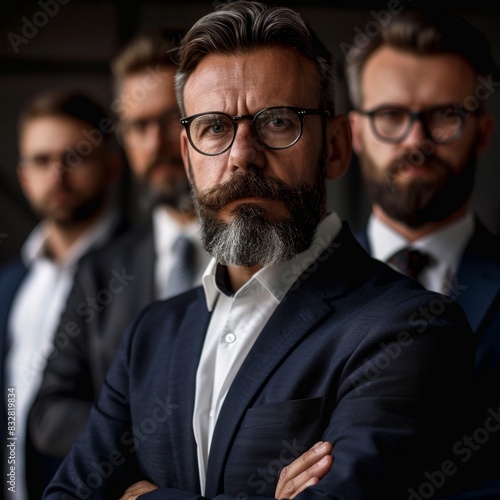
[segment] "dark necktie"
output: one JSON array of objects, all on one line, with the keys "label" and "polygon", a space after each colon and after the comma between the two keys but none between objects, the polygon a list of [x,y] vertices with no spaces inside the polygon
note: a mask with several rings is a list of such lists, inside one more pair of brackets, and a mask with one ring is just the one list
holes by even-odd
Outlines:
[{"label": "dark necktie", "polygon": [[173,260],[172,265],[165,289],[164,297],[167,297],[179,294],[193,287],[195,275],[195,246],[188,237],[181,235],[175,242],[173,246]]},{"label": "dark necktie", "polygon": [[416,249],[404,248],[392,256],[387,262],[394,266],[397,269],[404,274],[412,278],[417,280],[424,268],[430,263],[430,259],[429,255]]}]

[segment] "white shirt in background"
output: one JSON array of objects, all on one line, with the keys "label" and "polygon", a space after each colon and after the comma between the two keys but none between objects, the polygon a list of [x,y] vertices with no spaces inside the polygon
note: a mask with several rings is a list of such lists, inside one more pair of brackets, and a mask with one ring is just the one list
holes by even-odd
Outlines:
[{"label": "white shirt in background", "polygon": [[[27,418],[41,383],[46,362],[51,353],[55,333],[69,294],[79,259],[93,248],[107,241],[117,222],[117,215],[108,213],[74,244],[64,262],[54,262],[45,255],[46,230],[43,222],[36,226],[28,237],[21,250],[21,257],[28,271],[16,293],[8,319],[8,339],[9,347],[6,359],[6,380],[8,388],[15,388],[16,400],[16,493],[9,492],[9,499],[24,500],[28,499],[25,457]],[[4,393],[6,398],[7,389]]]},{"label": "white shirt in background", "polygon": [[201,284],[201,278],[209,261],[209,257],[202,246],[199,232],[200,228],[198,221],[194,220],[186,225],[180,224],[176,219],[172,217],[164,207],[159,206],[154,210],[152,215],[153,225],[153,236],[156,259],[155,266],[155,285],[156,297],[160,299],[164,298],[163,293],[172,267],[173,259],[173,246],[178,237],[183,234],[189,238],[195,246],[196,252],[195,286]]},{"label": "white shirt in background", "polygon": [[372,257],[385,262],[398,251],[408,246],[428,253],[432,258],[432,263],[423,270],[418,280],[426,289],[445,294],[449,292],[458,268],[462,254],[474,231],[474,215],[469,213],[440,230],[436,231],[410,243],[405,238],[388,226],[372,213],[369,219],[367,229],[367,235]]}]

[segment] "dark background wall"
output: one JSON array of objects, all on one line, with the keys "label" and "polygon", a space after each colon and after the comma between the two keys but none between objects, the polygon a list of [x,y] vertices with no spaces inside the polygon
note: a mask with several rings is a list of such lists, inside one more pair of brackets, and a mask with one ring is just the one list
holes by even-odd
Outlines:
[{"label": "dark background wall", "polygon": [[[143,29],[158,26],[176,26],[187,29],[201,16],[211,11],[220,2],[176,0],[152,1],[43,0],[10,2],[2,7],[0,23],[0,264],[17,252],[36,220],[20,191],[15,174],[17,159],[16,119],[22,104],[36,93],[47,88],[71,88],[86,91],[109,108],[113,98],[109,68],[110,61],[129,37]],[[275,3],[296,8],[317,31],[334,54],[339,66],[339,81],[338,110],[343,113],[350,109],[342,74],[343,48],[352,43],[354,36],[376,29],[377,17],[388,9],[424,6],[450,10],[462,15],[489,36],[497,63],[500,62],[500,5],[487,6],[491,1],[476,0],[472,2],[435,2],[419,0],[353,1],[332,1],[298,0]],[[498,89],[490,101],[499,124],[488,152],[479,162],[473,205],[489,227],[500,235],[500,201],[499,192],[500,168],[497,161],[500,156],[500,98]],[[364,222],[368,209],[363,190],[360,185],[357,161],[354,157],[349,173],[329,186],[329,205],[356,229]],[[128,192],[126,175],[122,191],[126,210]]]}]

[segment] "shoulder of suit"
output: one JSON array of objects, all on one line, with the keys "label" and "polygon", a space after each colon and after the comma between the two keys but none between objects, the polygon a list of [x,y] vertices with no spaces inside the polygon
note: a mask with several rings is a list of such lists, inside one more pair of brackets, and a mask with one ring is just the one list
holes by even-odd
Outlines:
[{"label": "shoulder of suit", "polygon": [[115,262],[123,259],[127,260],[134,252],[134,250],[143,245],[147,245],[150,239],[152,249],[152,227],[148,224],[142,225],[134,226],[129,229],[106,245],[88,254],[80,260],[79,267],[82,269],[86,269],[104,266],[108,266],[108,262]]}]

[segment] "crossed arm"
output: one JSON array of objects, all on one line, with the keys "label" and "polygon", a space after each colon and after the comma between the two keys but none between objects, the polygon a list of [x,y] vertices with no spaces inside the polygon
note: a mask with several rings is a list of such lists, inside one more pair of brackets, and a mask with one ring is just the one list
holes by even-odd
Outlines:
[{"label": "crossed arm", "polygon": [[[332,443],[320,441],[287,466],[282,469],[275,492],[275,499],[292,499],[306,488],[318,484],[319,480],[329,471],[333,463],[333,458],[331,454],[333,447]],[[141,495],[157,489],[157,486],[147,481],[139,481],[128,488],[119,500],[135,500]]]}]

